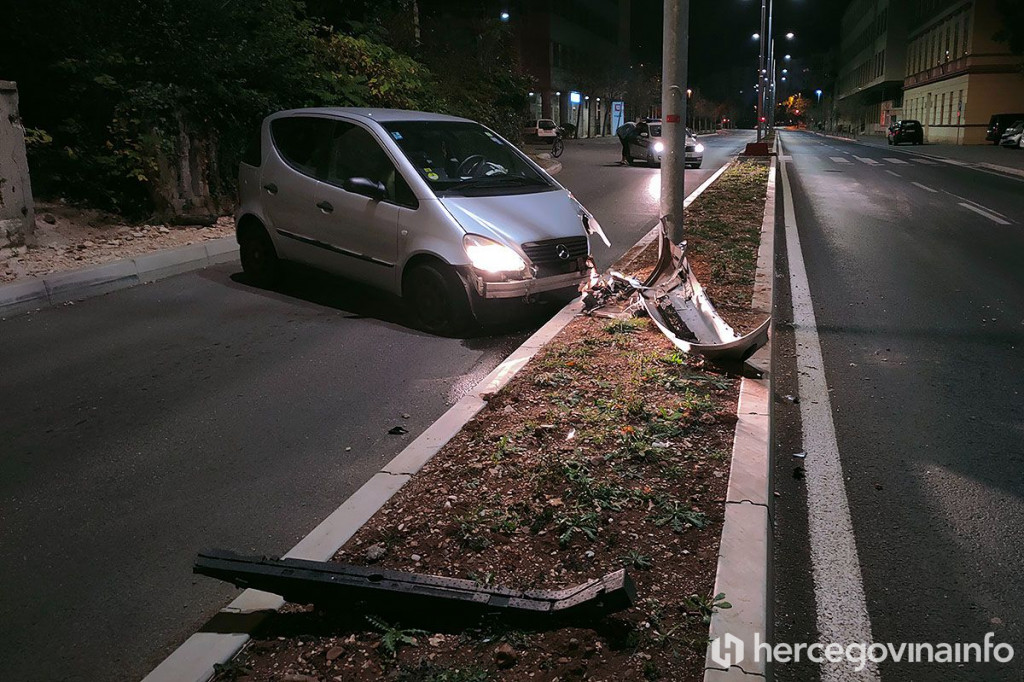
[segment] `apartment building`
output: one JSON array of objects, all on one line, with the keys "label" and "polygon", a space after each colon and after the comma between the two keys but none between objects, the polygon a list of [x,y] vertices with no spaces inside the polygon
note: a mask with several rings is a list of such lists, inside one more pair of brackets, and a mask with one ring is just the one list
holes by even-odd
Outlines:
[{"label": "apartment building", "polygon": [[1021,70],[1021,57],[1011,54],[1006,43],[995,42],[994,37],[1004,21],[998,10],[996,0],[913,0],[911,10],[904,84],[904,118],[920,120],[924,126],[926,141],[934,143],[975,144],[984,143],[985,131],[991,114],[1024,112],[1024,77]]},{"label": "apartment building", "polygon": [[853,0],[842,17],[838,76],[836,88],[835,107],[839,127],[851,132],[867,134],[883,134],[892,121],[902,117],[907,21],[907,0]]},{"label": "apartment building", "polygon": [[520,0],[509,7],[519,41],[520,55],[524,69],[536,79],[537,87],[529,94],[532,118],[552,118],[558,124],[570,123],[579,127],[580,138],[611,134],[616,114],[622,117],[622,104],[613,112],[612,93],[621,77],[620,69],[628,69],[630,36],[631,0]]}]

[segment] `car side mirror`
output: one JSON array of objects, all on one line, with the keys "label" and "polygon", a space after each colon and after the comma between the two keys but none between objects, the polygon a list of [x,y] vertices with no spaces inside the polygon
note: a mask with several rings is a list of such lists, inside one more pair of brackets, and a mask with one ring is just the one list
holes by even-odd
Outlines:
[{"label": "car side mirror", "polygon": [[373,181],[364,177],[355,177],[344,180],[343,187],[346,191],[361,195],[377,201],[387,198],[387,191],[383,183]]}]

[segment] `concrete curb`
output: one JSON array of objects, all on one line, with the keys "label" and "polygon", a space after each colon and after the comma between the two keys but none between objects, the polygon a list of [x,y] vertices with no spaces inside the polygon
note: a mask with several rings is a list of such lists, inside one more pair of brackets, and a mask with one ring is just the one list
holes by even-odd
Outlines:
[{"label": "concrete curb", "polygon": [[[889,151],[918,156],[946,164],[990,172],[1008,176],[1012,178],[1019,178],[1024,179],[1024,170],[985,162],[976,162],[964,161],[956,159],[893,147],[886,150]],[[858,139],[831,135],[810,131],[814,134],[822,137],[854,143],[867,147],[876,148],[876,146],[862,142]]]},{"label": "concrete curb", "polygon": [[237,244],[234,237],[224,237],[192,245],[157,251],[132,258],[75,270],[53,273],[42,278],[37,278],[0,286],[0,318],[46,307],[57,306],[70,301],[80,300],[141,284],[149,283],[179,274],[234,260],[237,256]]},{"label": "concrete curb", "polygon": [[[725,503],[725,515],[713,594],[723,594],[732,607],[712,614],[708,640],[713,641],[728,634],[742,642],[744,652],[755,651],[755,636],[762,642],[769,640],[771,598],[770,567],[772,528],[772,485],[770,452],[772,375],[770,371],[771,341],[747,362],[761,371],[761,379],[744,378],[741,382],[729,480]],[[776,154],[771,160],[755,278],[752,309],[772,313],[774,272],[775,194]],[[742,665],[725,666],[712,658],[712,649],[710,644],[706,656],[704,682],[723,682],[769,678],[769,673],[764,664],[744,660]]]},{"label": "concrete curb", "polygon": [[[578,315],[581,309],[580,298],[568,304],[484,378],[473,390],[456,403],[288,552],[284,557],[327,561],[418,471],[487,404],[487,399],[503,387],[548,343]],[[198,632],[192,635],[144,678],[142,682],[207,682],[215,673],[215,666],[226,663],[236,656],[250,639],[250,635],[261,622],[285,603],[280,596],[247,588]],[[656,225],[613,265],[612,269],[626,269],[656,236],[660,225]],[[730,164],[726,164],[687,197],[683,206],[688,205],[709,187]]]}]

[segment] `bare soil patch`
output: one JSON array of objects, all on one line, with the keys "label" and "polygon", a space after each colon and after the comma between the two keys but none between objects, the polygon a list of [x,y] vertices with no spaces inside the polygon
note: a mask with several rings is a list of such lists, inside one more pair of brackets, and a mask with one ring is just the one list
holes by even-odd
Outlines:
[{"label": "bare soil patch", "polygon": [[138,256],[164,249],[181,247],[234,234],[234,220],[230,217],[220,217],[211,225],[127,224],[121,217],[101,211],[73,207],[59,203],[40,202],[36,206],[35,243],[22,253],[0,261],[0,284]]}]

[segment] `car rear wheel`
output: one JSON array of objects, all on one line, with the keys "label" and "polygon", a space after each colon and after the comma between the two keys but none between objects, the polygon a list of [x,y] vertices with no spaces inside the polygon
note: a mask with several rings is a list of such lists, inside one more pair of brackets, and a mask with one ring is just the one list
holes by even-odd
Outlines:
[{"label": "car rear wheel", "polygon": [[241,232],[239,239],[239,253],[243,271],[253,282],[260,286],[270,286],[277,282],[280,276],[280,260],[277,255],[275,247],[265,229],[261,227],[251,227]]},{"label": "car rear wheel", "polygon": [[404,276],[403,295],[421,328],[431,333],[450,335],[457,334],[465,330],[471,318],[471,314],[465,288],[457,273],[449,266],[439,263],[416,265]]}]

